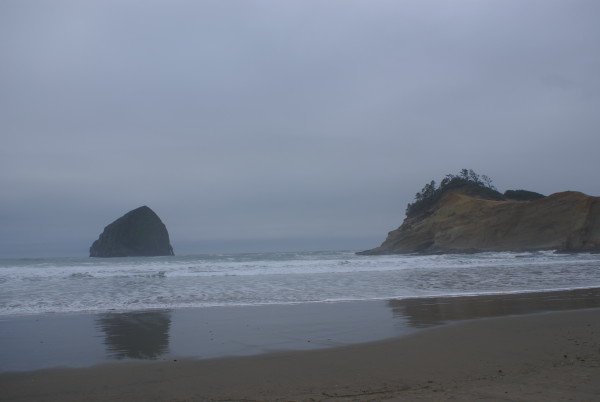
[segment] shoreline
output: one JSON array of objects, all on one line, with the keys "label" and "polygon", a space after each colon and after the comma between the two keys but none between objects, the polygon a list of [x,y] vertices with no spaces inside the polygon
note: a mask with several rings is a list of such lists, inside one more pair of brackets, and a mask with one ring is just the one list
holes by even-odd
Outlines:
[{"label": "shoreline", "polygon": [[53,314],[0,318],[0,372],[27,372],[58,367],[87,367],[111,362],[146,361],[164,361],[188,359],[205,359],[266,354],[284,351],[303,351],[341,347],[402,337],[433,327],[469,320],[553,311],[600,308],[600,287],[562,291],[398,299],[371,301],[203,308],[100,313],[94,314]]},{"label": "shoreline", "polygon": [[290,351],[239,357],[230,357],[200,360],[190,359],[155,362],[123,362],[102,364],[86,368],[67,368],[0,374],[1,401],[36,401],[120,400],[195,401],[239,400],[273,401],[280,400],[354,401],[405,400],[417,401],[458,400],[503,400],[558,401],[565,400],[592,401],[600,392],[600,308],[586,309],[459,321],[449,325],[431,327],[400,337],[378,341],[310,351]]},{"label": "shoreline", "polygon": [[205,309],[214,309],[276,307],[281,307],[301,305],[351,303],[371,303],[395,301],[439,299],[470,298],[501,297],[507,296],[530,295],[570,292],[591,291],[600,291],[600,284],[591,286],[561,287],[540,290],[538,289],[509,291],[498,291],[463,293],[454,293],[435,295],[418,295],[372,298],[349,298],[318,300],[246,304],[217,304],[153,307],[134,309],[114,309],[50,311],[30,312],[24,312],[0,314],[0,321],[24,318],[51,316],[55,317],[64,316],[111,314],[124,314],[138,312],[169,311],[177,310],[181,311]]}]

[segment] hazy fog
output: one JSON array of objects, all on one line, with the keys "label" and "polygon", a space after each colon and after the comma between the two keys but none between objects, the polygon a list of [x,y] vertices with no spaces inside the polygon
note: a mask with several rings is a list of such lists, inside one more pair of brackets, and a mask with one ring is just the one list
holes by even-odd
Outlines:
[{"label": "hazy fog", "polygon": [[176,253],[263,250],[328,249],[365,249],[379,244],[403,220],[405,206],[424,183],[467,167],[491,177],[499,190],[523,188],[547,194],[570,189],[600,196],[598,152],[600,145],[600,2],[594,0],[400,1],[296,1],[2,0],[0,13],[0,256],[84,255],[105,225],[133,208],[147,204],[165,221]]}]

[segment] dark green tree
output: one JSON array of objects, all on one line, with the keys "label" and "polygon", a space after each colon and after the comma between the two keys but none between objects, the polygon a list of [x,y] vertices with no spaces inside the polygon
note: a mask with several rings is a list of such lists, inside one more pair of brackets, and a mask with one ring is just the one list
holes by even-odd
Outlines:
[{"label": "dark green tree", "polygon": [[492,181],[487,175],[480,175],[471,169],[462,169],[457,175],[449,174],[445,176],[440,183],[439,187],[436,187],[436,182],[432,180],[431,182],[426,184],[421,191],[416,194],[415,198],[415,202],[407,204],[406,215],[410,217],[424,213],[440,199],[443,193],[451,189],[459,188],[463,188],[466,193],[476,196],[488,199],[502,200],[505,199],[503,195],[499,193],[492,183]]}]

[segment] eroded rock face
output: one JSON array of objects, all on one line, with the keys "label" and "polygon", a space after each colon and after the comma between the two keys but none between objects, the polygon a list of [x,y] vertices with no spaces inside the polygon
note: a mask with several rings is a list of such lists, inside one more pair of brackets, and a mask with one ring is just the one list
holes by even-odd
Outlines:
[{"label": "eroded rock face", "polygon": [[386,240],[378,247],[358,254],[448,253],[453,252],[556,250],[568,252],[587,251],[600,251],[600,197],[593,197],[577,192],[562,192],[531,201],[499,201],[487,200],[463,194],[458,190],[446,192],[436,204],[425,213],[415,217],[405,219],[399,228],[389,233]]},{"label": "eroded rock face", "polygon": [[173,250],[170,244],[169,235],[165,226],[158,216],[148,206],[143,206],[129,212],[105,227],[103,232],[90,248],[90,257],[119,257],[142,256],[167,256],[174,255]]}]

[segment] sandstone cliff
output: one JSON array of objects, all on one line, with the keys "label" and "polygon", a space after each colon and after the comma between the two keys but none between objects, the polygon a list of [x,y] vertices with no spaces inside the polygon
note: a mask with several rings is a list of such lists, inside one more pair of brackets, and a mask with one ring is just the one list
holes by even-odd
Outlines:
[{"label": "sandstone cliff", "polygon": [[509,251],[556,250],[568,252],[585,251],[600,251],[600,197],[593,197],[577,192],[561,192],[542,198],[529,201],[495,200],[484,199],[465,194],[459,189],[454,189],[444,193],[432,207],[417,216],[407,217],[399,228],[389,233],[386,239],[379,247],[359,253],[367,255],[377,254],[430,253],[493,251]]},{"label": "sandstone cliff", "polygon": [[165,256],[174,255],[173,250],[170,244],[169,235],[165,226],[158,216],[148,206],[143,206],[129,212],[105,227],[103,232],[90,248],[90,257],[118,257],[141,256]]}]

